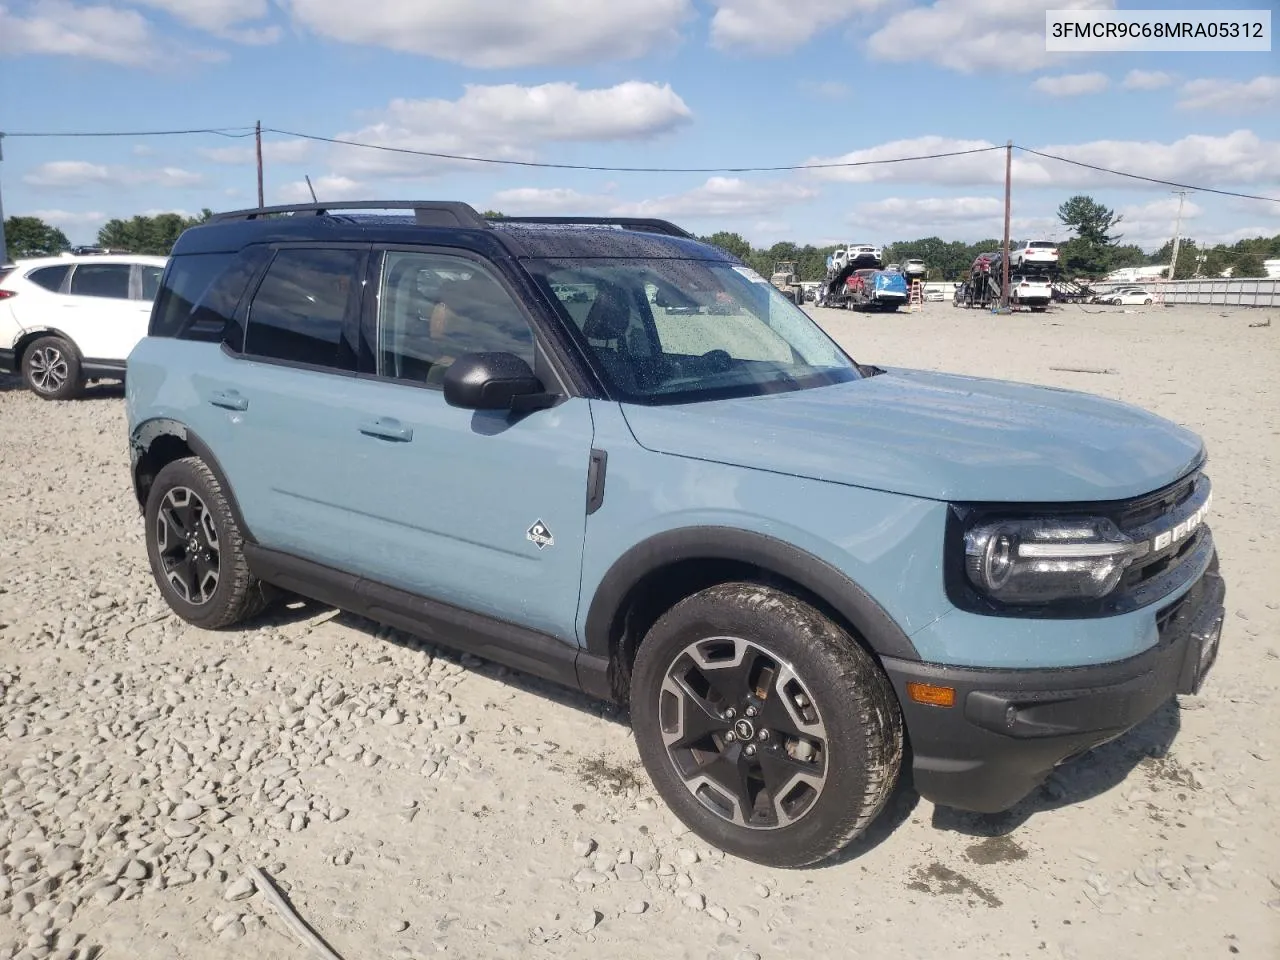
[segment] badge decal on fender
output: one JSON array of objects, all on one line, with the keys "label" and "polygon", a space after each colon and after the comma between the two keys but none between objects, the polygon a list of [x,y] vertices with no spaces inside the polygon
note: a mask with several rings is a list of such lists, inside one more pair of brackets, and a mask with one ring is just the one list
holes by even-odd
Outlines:
[{"label": "badge decal on fender", "polygon": [[540,551],[547,547],[554,545],[554,538],[548,527],[539,519],[526,531],[526,538],[535,544]]}]

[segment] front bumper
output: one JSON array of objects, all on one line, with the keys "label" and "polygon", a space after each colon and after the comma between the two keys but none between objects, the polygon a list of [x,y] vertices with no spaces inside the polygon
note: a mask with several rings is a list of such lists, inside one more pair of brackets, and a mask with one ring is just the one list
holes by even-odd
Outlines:
[{"label": "front bumper", "polygon": [[[1131,730],[1175,694],[1196,693],[1216,659],[1224,611],[1225,587],[1215,559],[1189,592],[1156,613],[1160,639],[1154,647],[1132,657],[1106,664],[1039,670],[962,668],[888,658],[882,660],[901,703],[912,751],[914,783],[920,795],[938,804],[989,814],[1010,808],[1042,783],[1057,765]],[[955,688],[954,707],[922,705],[908,697],[907,686],[911,681]]]}]

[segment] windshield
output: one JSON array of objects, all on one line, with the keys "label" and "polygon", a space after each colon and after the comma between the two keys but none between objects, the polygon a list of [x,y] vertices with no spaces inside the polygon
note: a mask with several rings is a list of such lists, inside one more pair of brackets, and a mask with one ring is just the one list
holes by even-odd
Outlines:
[{"label": "windshield", "polygon": [[736,264],[702,260],[581,258],[531,261],[525,265],[566,314],[597,371],[615,397],[626,402],[657,404],[760,395],[823,386],[859,378],[853,362],[807,315],[756,272]]}]

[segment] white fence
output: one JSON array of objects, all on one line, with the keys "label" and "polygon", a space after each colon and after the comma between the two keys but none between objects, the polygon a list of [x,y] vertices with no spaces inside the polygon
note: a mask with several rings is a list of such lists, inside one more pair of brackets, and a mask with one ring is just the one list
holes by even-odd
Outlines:
[{"label": "white fence", "polygon": [[1168,304],[1196,304],[1257,307],[1280,307],[1280,278],[1261,279],[1202,279],[1152,283],[1145,286]]}]

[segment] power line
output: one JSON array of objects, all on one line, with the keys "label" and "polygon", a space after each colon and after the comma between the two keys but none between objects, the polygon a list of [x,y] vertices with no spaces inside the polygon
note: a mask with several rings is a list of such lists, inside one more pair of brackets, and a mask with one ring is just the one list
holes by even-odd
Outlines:
[{"label": "power line", "polygon": [[1034,150],[1030,148],[1015,146],[1020,151],[1038,156],[1113,175],[1192,191],[1209,193],[1238,198],[1269,202],[1280,203],[1280,198],[1248,194],[1189,184],[1141,175],[1109,168]]},{"label": "power line", "polygon": [[178,130],[125,131],[35,131],[4,132],[4,137],[17,138],[69,138],[170,136],[198,134],[212,134],[229,137],[241,137],[252,136],[255,131],[253,126],[246,127],[205,128]]},{"label": "power line", "polygon": [[[298,139],[406,155],[460,162],[533,168],[618,173],[761,173],[850,168],[942,159],[991,152],[1007,148],[996,145],[928,154],[878,159],[765,166],[716,167],[641,167],[559,163],[470,156],[377,144],[264,127],[262,132]],[[142,137],[208,134],[232,138],[243,138],[256,135],[255,126],[139,131],[30,131],[6,132],[2,136],[16,138],[43,138]],[[1255,201],[1280,203],[1280,198],[1245,193],[1163,179],[1110,168],[1014,144],[1014,149],[1032,155],[1119,177],[1199,192]]]},{"label": "power line", "polygon": [[272,128],[263,128],[263,132],[307,140],[394,153],[457,161],[501,165],[600,172],[667,173],[753,173],[853,167],[946,158],[987,152],[1004,148],[995,146],[923,155],[873,160],[750,167],[629,167],[558,163],[466,156],[378,144],[371,144],[339,138],[326,137]]}]

